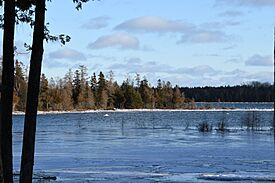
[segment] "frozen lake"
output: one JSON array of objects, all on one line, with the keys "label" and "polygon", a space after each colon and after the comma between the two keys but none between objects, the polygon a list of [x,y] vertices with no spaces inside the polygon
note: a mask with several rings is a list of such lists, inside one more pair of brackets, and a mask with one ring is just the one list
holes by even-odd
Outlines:
[{"label": "frozen lake", "polygon": [[[224,181],[243,182],[262,182],[275,181],[275,151],[272,126],[273,118],[272,104],[253,104],[255,111],[186,111],[128,112],[106,112],[39,115],[38,120],[35,165],[35,173],[45,175],[56,176],[57,180],[52,182],[63,183],[104,182],[220,182]],[[17,114],[14,118],[14,162],[15,170],[19,171],[22,141],[23,116]],[[197,126],[203,122],[208,122],[213,128],[212,132],[199,132]],[[216,130],[220,121],[224,121],[229,131],[221,132]],[[251,125],[253,122],[253,130]]]}]

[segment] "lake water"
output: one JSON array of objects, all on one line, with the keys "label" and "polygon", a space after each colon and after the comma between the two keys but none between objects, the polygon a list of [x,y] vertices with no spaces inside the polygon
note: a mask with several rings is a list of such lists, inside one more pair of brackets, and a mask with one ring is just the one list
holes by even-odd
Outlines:
[{"label": "lake water", "polygon": [[[51,182],[64,183],[105,182],[207,182],[221,182],[226,180],[236,182],[259,182],[275,180],[275,151],[272,126],[273,118],[272,103],[254,103],[251,108],[255,110],[225,111],[167,111],[145,112],[105,112],[38,115],[35,163],[35,175],[57,176],[57,180]],[[17,114],[14,118],[14,162],[15,170],[19,171],[22,140],[23,116]],[[213,132],[199,132],[197,126],[203,122],[209,123],[213,128]],[[222,120],[229,131],[221,132],[215,129]],[[41,182],[39,179],[34,182]]]}]

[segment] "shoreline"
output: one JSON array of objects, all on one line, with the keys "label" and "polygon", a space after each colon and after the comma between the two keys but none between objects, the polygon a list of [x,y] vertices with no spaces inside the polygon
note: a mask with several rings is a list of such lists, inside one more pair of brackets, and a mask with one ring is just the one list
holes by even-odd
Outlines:
[{"label": "shoreline", "polygon": [[[127,112],[242,112],[249,111],[254,112],[252,111],[272,112],[275,110],[273,109],[242,109],[238,108],[234,109],[225,109],[213,108],[211,109],[126,109],[106,110],[87,110],[79,111],[75,110],[69,111],[38,111],[38,115],[55,114],[78,114],[85,113],[83,114],[90,113],[108,113]],[[14,110],[13,115],[25,115],[25,112],[19,111],[15,111]]]}]

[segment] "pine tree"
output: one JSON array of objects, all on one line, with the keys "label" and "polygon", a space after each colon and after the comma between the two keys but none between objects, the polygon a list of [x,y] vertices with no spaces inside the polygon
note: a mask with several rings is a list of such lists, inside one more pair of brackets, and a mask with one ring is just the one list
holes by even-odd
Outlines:
[{"label": "pine tree", "polygon": [[96,75],[94,72],[92,77],[91,75],[91,82],[90,80],[91,89],[95,95],[96,91],[97,93],[97,80]]},{"label": "pine tree", "polygon": [[157,83],[157,88],[156,88],[154,96],[156,100],[156,108],[160,108],[160,109],[164,108],[164,96],[163,92],[164,94],[163,88],[162,81],[159,79]]},{"label": "pine tree", "polygon": [[98,80],[97,84],[98,88],[97,91],[96,102],[98,107],[104,109],[108,108],[107,107],[108,100],[108,96],[106,88],[106,82],[104,74],[101,72],[100,71]]},{"label": "pine tree", "polygon": [[153,92],[149,85],[148,86],[148,82],[146,78],[144,78],[140,83],[139,92],[141,96],[144,106],[142,107],[147,108],[152,108],[153,106],[152,101],[153,103]]},{"label": "pine tree", "polygon": [[41,78],[40,85],[39,102],[39,110],[46,111],[50,110],[49,109],[49,90],[48,81],[44,73],[43,75],[42,73]]},{"label": "pine tree", "polygon": [[134,89],[133,85],[130,85],[127,79],[126,81],[124,81],[121,87],[124,93],[125,100],[124,107],[127,109],[138,109],[143,107],[143,104],[142,99],[139,92]]},{"label": "pine tree", "polygon": [[72,95],[73,101],[73,105],[76,107],[78,104],[78,99],[81,89],[81,77],[78,69],[77,71],[76,69],[73,81]]},{"label": "pine tree", "polygon": [[15,70],[14,87],[14,110],[19,111],[24,111],[25,109],[26,103],[27,87],[27,83],[23,69],[24,66],[23,63],[16,60],[15,66]]},{"label": "pine tree", "polygon": [[124,93],[120,87],[118,87],[115,89],[114,96],[114,104],[115,108],[122,109],[124,108],[124,105],[126,100],[124,96]]}]

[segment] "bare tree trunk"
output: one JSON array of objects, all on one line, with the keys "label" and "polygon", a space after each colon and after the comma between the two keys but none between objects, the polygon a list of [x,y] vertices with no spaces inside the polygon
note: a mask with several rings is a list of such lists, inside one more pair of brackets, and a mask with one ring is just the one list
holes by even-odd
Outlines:
[{"label": "bare tree trunk", "polygon": [[275,26],[274,29],[274,54],[273,52],[274,56],[273,54],[274,58],[274,75],[273,90],[273,100],[274,104],[272,105],[274,105],[273,110],[274,110],[273,115],[273,126],[274,140],[274,144],[275,142],[275,93],[274,95],[275,89]]},{"label": "bare tree trunk", "polygon": [[4,1],[4,22],[3,45],[3,56],[2,79],[1,104],[0,110],[1,108],[0,123],[1,129],[0,133],[1,139],[1,153],[4,182],[8,183],[13,183],[13,163],[12,158],[13,160],[12,153],[12,120],[13,96],[14,74],[14,49],[15,15],[15,0]]},{"label": "bare tree trunk", "polygon": [[38,101],[39,92],[41,69],[44,49],[43,48],[44,33],[45,17],[45,0],[40,0],[36,1],[35,16],[35,22],[33,35],[32,54],[31,52],[30,68],[28,86],[26,110],[24,127],[23,146],[21,163],[20,178],[20,183],[32,183],[33,168],[34,162],[35,142],[36,124]]},{"label": "bare tree trunk", "polygon": [[[2,157],[1,153],[2,155],[1,146],[0,144],[0,183],[4,183],[3,170]],[[2,110],[1,107],[2,107],[1,104],[1,98],[0,101],[0,111]],[[0,136],[0,143],[2,143],[2,140],[1,135]],[[1,129],[2,129],[0,124],[0,134],[1,134]],[[0,120],[1,118],[1,112],[0,113]]]}]

